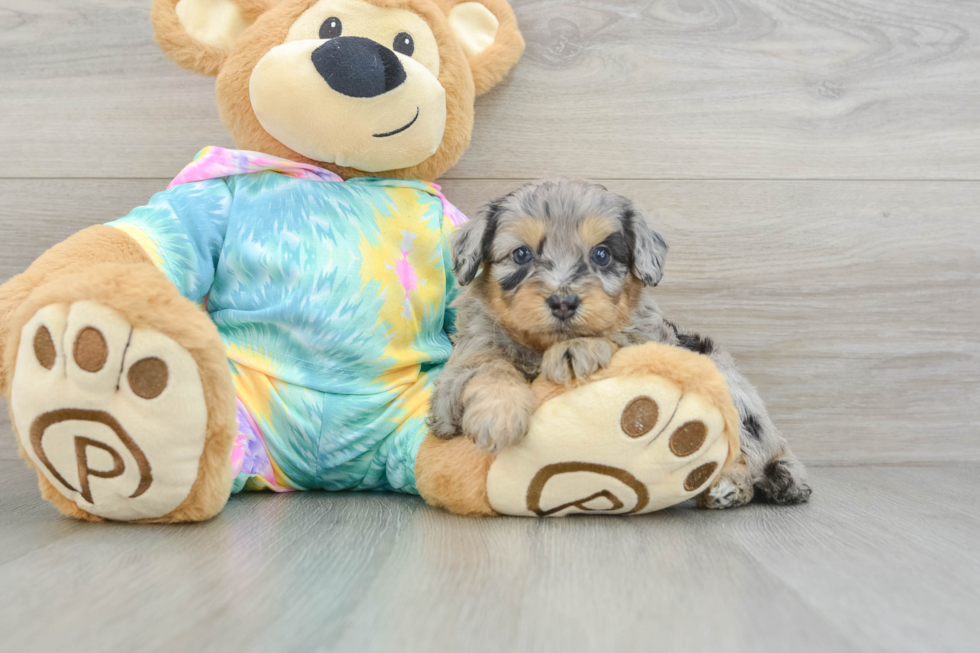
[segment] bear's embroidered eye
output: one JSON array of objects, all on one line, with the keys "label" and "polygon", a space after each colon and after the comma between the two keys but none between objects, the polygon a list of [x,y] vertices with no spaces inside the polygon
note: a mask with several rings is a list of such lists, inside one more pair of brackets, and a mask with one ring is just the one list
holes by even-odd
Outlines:
[{"label": "bear's embroidered eye", "polygon": [[592,251],[591,259],[594,264],[600,267],[604,267],[608,266],[612,259],[610,251],[606,246],[598,246]]},{"label": "bear's embroidered eye", "polygon": [[525,246],[521,246],[513,251],[513,261],[519,265],[525,265],[531,262],[533,256],[529,247]]},{"label": "bear's embroidered eye", "polygon": [[336,17],[330,17],[323,22],[319,31],[319,37],[322,39],[329,39],[339,37],[342,32],[342,23],[340,19]]},{"label": "bear's embroidered eye", "polygon": [[412,57],[415,48],[413,39],[411,35],[405,32],[400,32],[395,38],[393,44],[393,50],[406,56]]}]

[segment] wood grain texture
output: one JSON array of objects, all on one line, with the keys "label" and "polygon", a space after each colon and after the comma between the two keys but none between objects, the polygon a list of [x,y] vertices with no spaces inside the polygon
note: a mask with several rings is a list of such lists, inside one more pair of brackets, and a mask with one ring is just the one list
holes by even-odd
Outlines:
[{"label": "wood grain texture", "polygon": [[[64,518],[40,498],[33,473],[17,458],[4,400],[0,402],[0,627],[4,650],[467,651],[867,651],[980,651],[980,566],[975,491],[980,451],[980,95],[980,3],[946,0],[512,0],[529,49],[511,77],[478,102],[474,144],[444,183],[447,195],[467,214],[528,178],[568,175],[606,179],[610,188],[634,198],[672,246],[659,300],[673,320],[713,336],[736,355],[801,457],[812,466],[813,503],[796,509],[759,506],[707,514],[684,505],[645,517],[469,520],[428,508],[417,498],[391,495],[239,495],[209,524],[172,527],[89,525]],[[0,283],[20,271],[48,247],[86,226],[122,216],[164,186],[204,144],[233,145],[216,117],[212,81],[180,70],[157,50],[148,21],[149,0],[0,0]]]},{"label": "wood grain texture", "polygon": [[[675,182],[607,181],[609,188],[635,199],[671,246],[663,282],[655,292],[668,315],[683,326],[710,335],[733,353],[768,403],[775,420],[803,460],[817,465],[956,460],[980,461],[980,329],[980,184],[965,182]],[[166,185],[164,180],[0,180],[0,227],[11,246],[0,252],[0,281],[25,268],[40,252],[78,229],[123,215]],[[449,181],[444,191],[462,210],[473,215],[481,203],[512,190],[520,181]],[[0,435],[0,458],[14,457],[13,440]]]},{"label": "wood grain texture", "polygon": [[81,524],[62,517],[32,494],[32,478],[15,463],[0,463],[0,609],[0,627],[9,650],[158,650],[503,651],[547,652],[684,650],[769,651],[970,651],[980,646],[980,559],[973,553],[980,523],[972,511],[977,466],[946,468],[822,468],[814,471],[815,493],[811,505],[794,508],[754,506],[723,512],[700,512],[687,504],[659,513],[635,518],[499,519],[476,520],[454,517],[407,496],[312,493],[288,497],[265,494],[234,497],[219,518],[202,525],[151,527]]},{"label": "wood grain texture", "polygon": [[[514,7],[528,44],[525,57],[505,83],[479,100],[473,146],[450,178],[514,178],[571,175],[611,178],[874,178],[980,179],[980,4],[960,1],[876,0],[514,0]],[[213,81],[176,68],[154,45],[148,18],[149,0],[0,0],[0,114],[5,118],[0,137],[0,177],[171,177],[204,145],[231,145],[214,108]]]},{"label": "wood grain texture", "polygon": [[0,397],[0,461],[9,461],[18,459],[17,446],[13,433],[8,410],[8,403],[6,399]]}]

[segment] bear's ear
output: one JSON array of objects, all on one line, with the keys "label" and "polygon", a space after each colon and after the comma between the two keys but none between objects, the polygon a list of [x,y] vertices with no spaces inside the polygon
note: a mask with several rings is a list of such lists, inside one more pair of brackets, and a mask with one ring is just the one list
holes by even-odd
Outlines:
[{"label": "bear's ear", "polygon": [[216,76],[241,33],[261,15],[275,4],[278,0],[154,0],[151,11],[151,20],[157,42],[166,55],[183,68],[207,76]]},{"label": "bear's ear", "polygon": [[496,85],[519,60],[524,50],[525,44],[512,9],[506,0],[441,0],[448,19],[449,25],[467,57],[472,72],[477,96],[481,95]]}]

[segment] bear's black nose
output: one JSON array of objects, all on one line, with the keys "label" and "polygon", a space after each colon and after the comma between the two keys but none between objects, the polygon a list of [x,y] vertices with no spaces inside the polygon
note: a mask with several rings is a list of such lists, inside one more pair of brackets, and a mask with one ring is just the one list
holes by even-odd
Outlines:
[{"label": "bear's black nose", "polygon": [[363,98],[376,97],[397,87],[406,80],[406,73],[397,55],[391,50],[370,39],[353,37],[337,37],[329,40],[312,52],[312,61],[317,71],[332,89],[346,96]]},{"label": "bear's black nose", "polygon": [[568,320],[574,316],[581,302],[580,297],[575,294],[563,295],[553,294],[547,298],[546,303],[551,309],[552,314],[557,318],[561,320]]}]

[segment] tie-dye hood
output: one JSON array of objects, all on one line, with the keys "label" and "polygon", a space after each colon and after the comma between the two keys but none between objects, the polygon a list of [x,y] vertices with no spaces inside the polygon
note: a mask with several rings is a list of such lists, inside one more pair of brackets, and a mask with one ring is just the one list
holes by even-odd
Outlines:
[{"label": "tie-dye hood", "polygon": [[[168,185],[168,189],[181,184],[251,173],[269,171],[299,179],[329,182],[344,183],[343,179],[333,172],[311,165],[247,150],[234,150],[210,145],[201,150],[195,157]],[[420,184],[429,189],[432,195],[439,197],[443,205],[444,215],[457,227],[468,219],[447,200],[438,184],[427,182],[407,182],[413,185]]]}]

